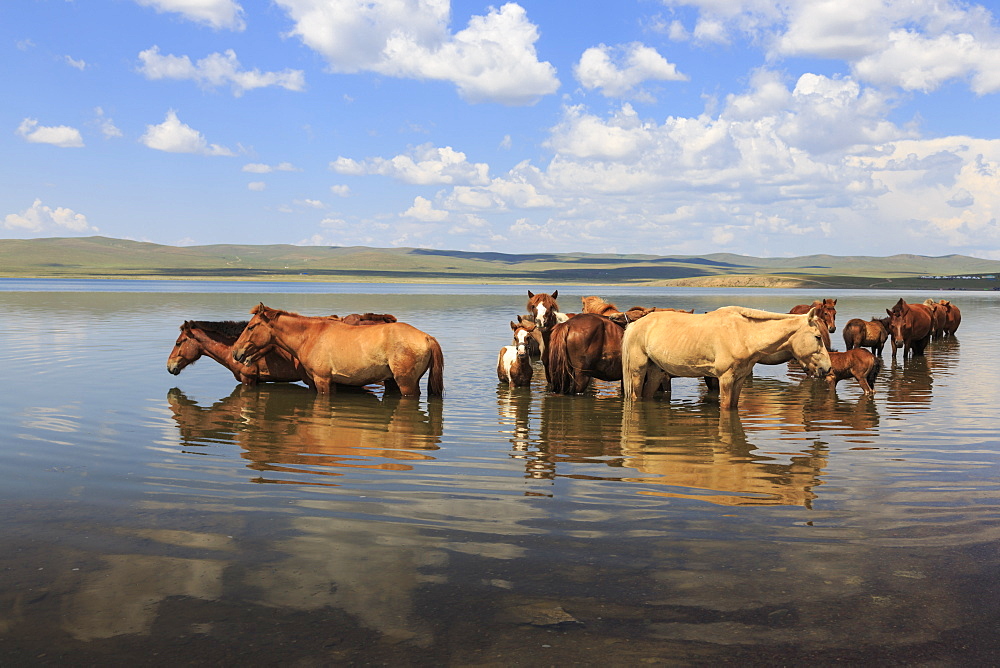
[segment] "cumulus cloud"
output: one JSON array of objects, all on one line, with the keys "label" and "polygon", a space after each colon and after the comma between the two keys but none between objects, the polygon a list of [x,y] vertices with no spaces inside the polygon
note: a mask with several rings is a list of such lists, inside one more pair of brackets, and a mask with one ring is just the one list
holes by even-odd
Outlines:
[{"label": "cumulus cloud", "polygon": [[5,215],[2,228],[13,232],[40,235],[50,235],[70,232],[75,233],[93,233],[99,230],[95,227],[90,225],[85,216],[65,207],[59,207],[53,208],[42,204],[41,199],[35,199],[31,207],[19,213]]},{"label": "cumulus cloud", "polygon": [[446,0],[413,0],[409,2],[362,2],[358,0],[276,0],[295,24],[291,32],[305,44],[325,57],[332,71],[349,73],[369,71],[396,77],[448,81],[455,85],[463,99],[472,102],[496,102],[508,105],[532,104],[541,97],[555,92],[559,85],[554,68],[549,62],[539,62],[535,46],[540,34],[521,6],[511,2],[490,10],[486,16],[472,16],[466,28],[455,33],[449,31],[450,3]]},{"label": "cumulus cloud", "polygon": [[118,128],[110,117],[107,117],[102,107],[96,107],[94,111],[96,119],[96,123],[105,139],[111,139],[123,137],[122,131]]},{"label": "cumulus cloud", "polygon": [[231,0],[135,0],[139,5],[153,8],[160,13],[176,13],[191,21],[209,26],[216,29],[226,29],[241,31],[245,29],[244,11],[240,4]]},{"label": "cumulus cloud", "polygon": [[773,59],[790,56],[835,59],[848,63],[855,77],[863,82],[929,93],[950,81],[966,81],[974,92],[981,95],[1000,91],[1000,33],[995,29],[996,18],[984,5],[945,0],[913,0],[905,3],[888,0],[832,0],[781,2],[773,0],[747,0],[732,2],[713,0],[666,0],[667,4],[694,6],[698,11],[697,23],[708,36],[704,41],[727,41],[737,32],[768,45],[769,57]]},{"label": "cumulus cloud", "polygon": [[402,214],[403,216],[427,222],[440,222],[448,219],[449,215],[448,211],[434,209],[431,201],[418,195],[414,200],[413,205]]},{"label": "cumulus cloud", "polygon": [[280,72],[262,72],[258,69],[248,70],[243,69],[234,51],[230,49],[223,53],[213,53],[193,63],[188,56],[162,55],[157,45],[139,53],[140,66],[138,71],[150,80],[168,79],[193,81],[204,87],[210,88],[229,85],[237,97],[250,90],[272,86],[276,86],[294,91],[303,91],[305,87],[304,73],[300,70],[286,69]]},{"label": "cumulus cloud", "polygon": [[234,156],[234,152],[227,148],[216,144],[209,144],[201,133],[180,121],[175,111],[170,109],[167,114],[164,122],[158,125],[147,125],[146,133],[140,138],[141,143],[150,148],[166,152],[177,153],[188,153],[212,156]]},{"label": "cumulus cloud", "polygon": [[591,90],[598,89],[607,97],[624,97],[634,92],[645,81],[681,81],[688,80],[686,76],[678,72],[676,66],[668,61],[653,48],[637,43],[632,43],[624,46],[610,47],[602,44],[588,49],[583,53],[574,70],[577,78],[584,87]]},{"label": "cumulus cloud", "polygon": [[17,133],[27,141],[33,143],[43,143],[66,148],[74,148],[83,147],[84,143],[81,133],[75,128],[68,126],[40,126],[37,119],[25,118],[18,127]]},{"label": "cumulus cloud", "polygon": [[330,168],[337,173],[347,175],[377,174],[390,177],[406,183],[420,185],[484,184],[489,182],[489,166],[485,163],[469,163],[465,154],[448,147],[435,147],[429,143],[414,148],[409,154],[401,154],[388,159],[379,157],[369,158],[362,161],[341,157],[330,163]]}]

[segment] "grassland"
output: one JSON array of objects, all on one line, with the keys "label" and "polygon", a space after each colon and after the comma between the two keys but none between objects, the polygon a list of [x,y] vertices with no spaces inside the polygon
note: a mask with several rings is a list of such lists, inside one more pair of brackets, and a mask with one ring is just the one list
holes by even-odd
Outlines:
[{"label": "grassland", "polygon": [[543,253],[519,255],[408,248],[332,247],[280,245],[213,245],[180,247],[99,237],[0,240],[0,278],[86,278],[254,280],[355,282],[496,283],[536,284],[541,286],[571,284],[729,287],[943,289],[1000,289],[1000,262],[959,255],[938,256],[896,255],[887,257],[814,255],[789,258],[760,258],[740,255],[670,256],[563,253]]}]

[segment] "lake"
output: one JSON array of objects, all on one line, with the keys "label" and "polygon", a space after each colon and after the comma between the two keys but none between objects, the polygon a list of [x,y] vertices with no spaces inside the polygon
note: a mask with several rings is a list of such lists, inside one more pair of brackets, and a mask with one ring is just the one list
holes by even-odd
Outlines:
[{"label": "lake", "polygon": [[[0,665],[630,665],[918,664],[952,666],[996,664],[1000,657],[996,625],[1000,604],[1000,447],[995,405],[1000,393],[1000,292],[983,292],[784,291],[550,286],[451,286],[39,280],[0,280],[0,361],[2,372],[0,527]],[[645,402],[625,411],[615,384],[599,383],[583,397],[547,394],[539,363],[531,387],[512,391],[496,382],[496,352],[511,340],[509,322],[525,309],[526,290],[549,291],[558,287],[563,311],[579,310],[581,295],[597,294],[625,308],[635,304],[709,310],[731,303],[781,312],[821,296],[839,298],[835,347],[843,349],[840,329],[850,318],[881,315],[899,299],[948,298],[964,312],[957,337],[932,342],[924,358],[891,361],[889,347],[871,399],[850,379],[834,392],[789,366],[757,367],[736,412],[720,412],[697,379],[675,379],[672,399]],[[438,338],[445,353],[445,396],[410,400],[352,391],[321,399],[301,385],[238,386],[230,373],[208,358],[172,377],[165,363],[183,320],[244,320],[257,302],[306,314],[389,312]]]}]

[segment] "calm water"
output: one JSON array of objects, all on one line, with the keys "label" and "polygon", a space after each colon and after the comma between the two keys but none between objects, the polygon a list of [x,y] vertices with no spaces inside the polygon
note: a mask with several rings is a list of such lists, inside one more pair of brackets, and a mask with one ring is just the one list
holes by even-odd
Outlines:
[{"label": "calm water", "polygon": [[[0,665],[405,665],[868,664],[981,665],[1000,661],[996,624],[1000,607],[1000,452],[995,403],[1000,393],[1000,293],[784,292],[560,287],[563,310],[578,310],[580,295],[597,294],[624,307],[641,304],[709,310],[729,303],[780,311],[819,296],[838,296],[838,324],[883,313],[899,298],[952,298],[965,316],[957,338],[933,343],[924,359],[886,363],[871,400],[851,381],[840,382],[836,393],[786,367],[758,367],[737,412],[720,414],[694,379],[675,380],[672,402],[653,401],[625,413],[614,384],[599,384],[585,397],[547,395],[540,365],[531,389],[510,391],[495,380],[496,351],[510,340],[509,321],[525,308],[523,287],[0,281],[0,362],[3,376],[0,454]],[[445,398],[405,400],[358,392],[321,400],[300,385],[241,389],[228,372],[207,357],[175,378],[164,367],[179,325],[184,319],[244,319],[257,301],[307,314],[389,312],[439,338],[446,356]]]}]

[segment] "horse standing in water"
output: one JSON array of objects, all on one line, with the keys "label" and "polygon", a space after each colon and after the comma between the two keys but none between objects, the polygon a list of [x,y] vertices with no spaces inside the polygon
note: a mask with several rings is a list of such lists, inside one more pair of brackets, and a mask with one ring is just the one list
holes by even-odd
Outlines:
[{"label": "horse standing in water", "polygon": [[622,337],[625,330],[624,322],[619,323],[605,316],[588,313],[581,313],[565,322],[557,324],[551,332],[547,354],[543,359],[549,387],[552,391],[561,394],[583,393],[590,384],[592,378],[608,381],[620,381],[622,377],[621,348]]},{"label": "horse standing in water", "polygon": [[826,298],[822,300],[815,300],[809,305],[796,305],[788,312],[791,314],[807,314],[811,309],[815,309],[815,316],[827,323],[830,333],[834,333],[836,329],[835,319],[836,315],[836,307],[837,299],[830,299]]},{"label": "horse standing in water", "polygon": [[835,389],[836,385],[839,381],[852,377],[856,379],[865,394],[874,395],[873,385],[882,365],[881,359],[865,349],[859,347],[843,352],[829,352],[831,367],[826,377],[831,389]]},{"label": "horse standing in water", "polygon": [[912,351],[913,356],[923,356],[926,347],[930,339],[933,327],[933,318],[930,308],[922,304],[909,304],[900,298],[893,308],[885,310],[889,316],[888,328],[892,339],[892,357],[895,358],[897,349],[902,348],[904,361]]},{"label": "horse standing in water", "polygon": [[409,324],[399,322],[375,324],[361,327],[322,317],[311,317],[267,307],[261,303],[251,311],[254,316],[233,346],[233,357],[238,361],[252,361],[274,346],[286,351],[300,363],[306,374],[306,382],[321,395],[336,392],[336,384],[359,386],[385,381],[386,391],[397,390],[405,396],[420,396],[419,379],[428,372],[428,394],[434,396],[443,394],[443,354],[436,339]]},{"label": "horse standing in water", "polygon": [[817,319],[813,310],[804,315],[781,314],[730,305],[705,314],[690,314],[675,312],[653,312],[628,327],[622,340],[623,392],[626,400],[649,398],[671,377],[718,377],[720,408],[736,409],[743,383],[751,375],[754,364],[766,356],[789,351],[809,375],[825,377],[831,366],[822,331],[827,325]]},{"label": "horse standing in water", "polygon": [[843,329],[843,337],[847,351],[857,348],[869,348],[874,355],[881,357],[885,344],[890,336],[888,328],[889,318],[873,318],[867,322],[861,319],[850,319]]},{"label": "horse standing in water", "polygon": [[185,321],[180,328],[180,333],[167,361],[167,370],[174,376],[205,355],[229,369],[237,380],[246,386],[262,382],[290,382],[305,381],[305,374],[296,361],[284,351],[275,349],[265,352],[248,366],[233,359],[232,348],[249,321]]},{"label": "horse standing in water", "polygon": [[[526,308],[542,334],[544,346],[548,347],[548,341],[551,330],[557,323],[567,321],[571,316],[561,312],[557,301],[558,289],[549,294],[543,293],[534,294],[529,289],[527,293],[528,297]],[[546,353],[543,353],[543,360]]]},{"label": "horse standing in water", "polygon": [[529,350],[529,342],[533,340],[530,335],[534,329],[534,323],[529,321],[530,330],[523,325],[512,321],[510,325],[514,333],[514,344],[502,347],[498,355],[497,368],[498,381],[508,383],[510,388],[529,386],[533,375]]}]

